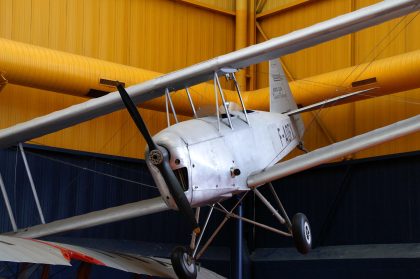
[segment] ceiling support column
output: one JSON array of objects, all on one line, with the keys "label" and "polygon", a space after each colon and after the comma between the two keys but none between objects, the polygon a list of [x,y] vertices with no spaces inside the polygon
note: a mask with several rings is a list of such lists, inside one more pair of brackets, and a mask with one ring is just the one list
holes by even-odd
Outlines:
[{"label": "ceiling support column", "polygon": [[[248,19],[248,46],[256,44],[256,5],[255,0],[249,0]],[[248,68],[248,90],[255,90],[256,88],[256,76],[257,74],[256,70],[256,66],[257,65],[253,64]]]},{"label": "ceiling support column", "polygon": [[[247,19],[248,15],[247,8],[247,0],[236,0],[236,10],[235,45],[235,49],[238,50],[247,47]],[[244,91],[246,90],[246,70],[241,70],[236,74],[237,81],[241,90]]]}]

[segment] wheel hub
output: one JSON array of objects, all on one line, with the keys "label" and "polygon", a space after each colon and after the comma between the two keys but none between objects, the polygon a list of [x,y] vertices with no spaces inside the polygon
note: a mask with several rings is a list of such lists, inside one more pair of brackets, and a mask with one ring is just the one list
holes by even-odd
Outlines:
[{"label": "wheel hub", "polygon": [[311,243],[311,233],[309,225],[306,221],[304,224],[304,232],[305,238],[308,243]]}]

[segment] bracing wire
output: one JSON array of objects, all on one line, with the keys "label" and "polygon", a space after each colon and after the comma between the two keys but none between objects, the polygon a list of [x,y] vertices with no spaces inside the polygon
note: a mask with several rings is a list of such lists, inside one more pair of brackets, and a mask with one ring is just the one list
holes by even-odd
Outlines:
[{"label": "bracing wire", "polygon": [[[406,23],[404,25],[383,47],[372,59],[364,68],[353,80],[354,81],[358,79],[383,52],[407,27],[420,13],[420,12],[416,12],[416,14]],[[376,44],[366,57],[366,58],[370,56],[377,48],[391,36],[392,32],[396,30],[399,25],[409,16],[407,14],[381,39],[379,43]],[[325,107],[326,104],[322,105],[315,113],[310,122],[307,126],[305,130],[305,134],[315,121],[316,118],[318,118]],[[324,86],[340,87],[344,89],[343,85],[346,81],[360,65],[351,71],[351,72],[343,81],[340,86],[331,85],[324,83],[318,83]],[[263,171],[272,164],[275,159],[280,155],[282,151],[279,151],[274,157],[263,169]],[[376,96],[374,96],[367,94],[359,94],[368,98],[372,98]],[[415,104],[420,104],[420,102],[400,101],[401,102]],[[311,82],[310,79],[306,81]]]},{"label": "bracing wire", "polygon": [[[77,176],[72,181],[69,185],[71,185],[75,179],[77,179],[81,174],[84,171],[90,172],[108,177],[118,180],[135,184],[155,189],[157,188],[156,186],[143,183],[125,178],[110,174],[96,170],[85,167],[72,163],[55,158],[28,151],[25,151],[28,153],[35,156],[55,162],[59,163],[76,168],[80,169],[80,170]],[[89,161],[92,162],[92,159]]]}]

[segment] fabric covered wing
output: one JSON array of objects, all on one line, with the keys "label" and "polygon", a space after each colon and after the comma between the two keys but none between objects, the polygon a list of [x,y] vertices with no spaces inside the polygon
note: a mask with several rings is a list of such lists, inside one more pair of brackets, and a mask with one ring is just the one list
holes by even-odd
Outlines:
[{"label": "fabric covered wing", "polygon": [[39,263],[45,264],[60,265],[65,265],[69,266],[71,265],[67,259],[65,258],[60,250],[54,247],[50,246],[31,240],[5,236],[0,236],[0,261],[18,262]]},{"label": "fabric covered wing", "polygon": [[[171,264],[169,259],[135,255],[132,254],[104,251],[72,245],[43,241],[35,239],[29,239],[14,237],[0,235],[0,261],[21,262],[71,266],[70,260],[78,260],[93,264],[100,265],[117,269],[128,272],[166,278],[177,278]],[[199,268],[198,278],[207,279],[225,278],[204,268]]]}]

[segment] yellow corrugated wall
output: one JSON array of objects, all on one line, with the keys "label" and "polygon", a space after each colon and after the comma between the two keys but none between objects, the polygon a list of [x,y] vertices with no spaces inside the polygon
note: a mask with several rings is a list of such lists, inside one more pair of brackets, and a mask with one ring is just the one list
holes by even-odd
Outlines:
[{"label": "yellow corrugated wall", "polygon": [[[356,64],[391,56],[402,53],[420,49],[420,38],[419,34],[420,26],[420,16],[416,13],[409,15],[403,19],[396,19],[383,24],[377,27],[370,28],[355,34],[355,44],[354,57]],[[375,99],[356,103],[354,110],[355,133],[362,133],[377,127],[386,125],[401,119],[416,115],[420,112],[420,89],[387,96]],[[420,133],[400,139],[389,143],[381,145],[362,152],[358,153],[358,157],[365,157],[393,153],[397,153],[416,150],[420,150]],[[376,2],[371,0],[357,0],[354,5],[357,8]],[[378,47],[374,46],[379,43]]]},{"label": "yellow corrugated wall", "polygon": [[[111,61],[130,65],[163,73],[178,69],[234,50],[235,30],[235,17],[212,12],[175,1],[169,0],[0,0],[0,37]],[[52,135],[43,137],[34,141],[42,144],[88,151],[135,157],[143,157],[144,144],[126,112],[117,112],[94,121],[88,122]],[[0,94],[0,127],[4,127],[54,111],[87,100],[81,98],[23,87],[8,85]],[[162,113],[142,111],[153,134],[166,126],[166,116]],[[223,5],[217,5],[217,1],[213,1],[215,6],[222,8],[228,8],[232,6],[233,1],[228,1]]]},{"label": "yellow corrugated wall", "polygon": [[[0,37],[125,64],[164,73],[231,51],[235,49],[235,17],[193,6],[178,0],[0,0]],[[414,16],[410,15],[407,19],[398,25],[399,19],[284,57],[285,64],[295,79],[299,79],[390,56],[420,48],[420,38],[417,33],[420,28],[420,17],[414,19],[406,28],[401,28]],[[40,144],[133,157],[143,157],[144,144],[125,112],[118,112],[36,140]],[[418,113],[419,89],[394,95],[323,110],[318,115],[333,140],[340,140]],[[264,32],[271,38],[379,1],[373,0],[261,0],[266,3],[260,11],[265,12],[282,7],[288,7],[283,11],[258,19]],[[81,98],[9,85],[0,94],[0,128],[8,126],[86,100]],[[357,157],[378,155],[419,149],[419,135],[415,135],[359,153]],[[329,143],[328,138],[313,118],[313,114],[308,113],[303,117],[309,127],[305,140],[310,150]],[[145,111],[143,115],[154,133],[166,126],[165,114]],[[234,0],[218,1],[190,0],[223,9],[235,11]],[[263,63],[257,69],[257,87],[262,88],[268,86],[267,65]],[[263,41],[262,36],[257,32],[257,42]],[[333,85],[313,84],[316,86],[337,86]],[[394,27],[396,30],[387,35]],[[385,37],[384,43],[378,44]]]}]

